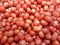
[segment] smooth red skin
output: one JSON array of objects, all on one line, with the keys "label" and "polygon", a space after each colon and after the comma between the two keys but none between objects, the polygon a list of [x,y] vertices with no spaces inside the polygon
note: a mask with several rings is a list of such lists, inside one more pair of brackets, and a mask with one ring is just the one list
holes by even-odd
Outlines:
[{"label": "smooth red skin", "polygon": [[43,28],[42,31],[44,33],[49,33],[49,29],[47,28]]},{"label": "smooth red skin", "polygon": [[28,1],[25,3],[29,6],[32,4],[30,3],[32,2]]},{"label": "smooth red skin", "polygon": [[28,44],[30,45],[36,45],[34,41],[33,41]]},{"label": "smooth red skin", "polygon": [[60,22],[60,18],[57,18],[57,21]]},{"label": "smooth red skin", "polygon": [[9,3],[7,2],[5,2],[4,5],[5,8],[8,8],[9,7]]},{"label": "smooth red skin", "polygon": [[[3,45],[11,45],[9,44],[14,45],[59,45],[60,43],[59,44],[60,40],[60,35],[59,37],[60,31],[59,32],[60,29],[60,18],[59,15],[60,11],[59,7],[60,9],[59,1],[51,0],[52,1],[46,0],[47,1],[41,0],[35,0],[37,1],[33,0],[28,0],[30,1],[24,0],[19,1],[21,0],[14,1],[12,0],[9,1],[7,0],[1,0],[0,7],[0,13],[1,11],[0,16],[0,28],[2,28],[0,32],[0,41],[1,39],[0,43],[2,43],[0,45],[2,45],[3,42]],[[34,32],[34,30],[32,30],[34,26],[39,26],[42,25],[41,31],[39,30],[38,32]],[[58,21],[58,25],[56,26],[52,25],[54,24],[54,21]],[[28,19],[32,22],[27,21],[26,23],[27,18]],[[7,36],[9,38],[4,38],[4,36]],[[4,4],[6,3],[4,2],[10,2],[8,3]],[[39,32],[43,32],[41,33],[39,35]],[[18,42],[17,44],[15,43]],[[38,21],[39,19],[39,23]],[[34,22],[35,21],[37,22]]]},{"label": "smooth red skin", "polygon": [[26,23],[24,27],[25,28],[29,28],[30,26],[30,24]]},{"label": "smooth red skin", "polygon": [[15,14],[16,9],[17,8],[13,7],[11,8],[12,12],[14,12]]},{"label": "smooth red skin", "polygon": [[18,36],[15,36],[14,39],[14,41],[17,41],[15,42],[19,41]]},{"label": "smooth red skin", "polygon": [[0,21],[3,19],[1,15],[0,16]]},{"label": "smooth red skin", "polygon": [[43,41],[47,44],[50,44],[50,40],[45,40]]},{"label": "smooth red skin", "polygon": [[7,21],[5,18],[4,14],[2,12],[0,15],[1,15],[3,19],[2,22],[3,20]]},{"label": "smooth red skin", "polygon": [[54,26],[53,30],[50,31],[55,32],[57,30]]},{"label": "smooth red skin", "polygon": [[54,11],[53,14],[54,17],[59,17],[59,13],[56,11]]},{"label": "smooth red skin", "polygon": [[35,40],[35,43],[38,45],[40,45],[41,44],[41,40],[38,36]]},{"label": "smooth red skin", "polygon": [[3,21],[1,24],[2,27],[5,27],[6,26],[6,22]]},{"label": "smooth red skin", "polygon": [[9,13],[5,13],[5,17],[8,18],[10,17],[10,14]]},{"label": "smooth red skin", "polygon": [[22,33],[20,33],[17,35],[19,39],[24,39],[24,34]]},{"label": "smooth red skin", "polygon": [[10,30],[12,28],[10,26],[6,26],[5,28],[6,30]]},{"label": "smooth red skin", "polygon": [[19,43],[21,45],[26,45],[26,40],[20,40]]},{"label": "smooth red skin", "polygon": [[38,18],[39,17],[39,13],[37,12],[35,12],[34,17]]},{"label": "smooth red skin", "polygon": [[48,25],[47,21],[43,20],[41,20],[41,24],[44,26],[47,26]]},{"label": "smooth red skin", "polygon": [[59,29],[60,26],[60,22],[58,26],[57,27],[59,30],[60,28]]},{"label": "smooth red skin", "polygon": [[1,43],[6,43],[7,41],[7,37],[6,36],[2,38],[1,39]]},{"label": "smooth red skin", "polygon": [[3,34],[3,33],[0,29],[0,34],[4,35]]},{"label": "smooth red skin", "polygon": [[55,40],[55,41],[52,42],[52,45],[59,45],[60,43],[59,42]]},{"label": "smooth red skin", "polygon": [[28,19],[29,17],[29,13],[25,13],[23,17],[24,19]]},{"label": "smooth red skin", "polygon": [[2,0],[2,2],[7,2],[9,0]]},{"label": "smooth red skin", "polygon": [[12,0],[10,1],[9,2],[9,6],[13,6],[14,4]]},{"label": "smooth red skin", "polygon": [[0,41],[1,39],[3,36],[4,35],[0,35]]},{"label": "smooth red skin", "polygon": [[46,34],[45,37],[47,39],[51,39],[52,35],[51,37],[51,34]]},{"label": "smooth red skin", "polygon": [[14,38],[13,37],[9,37],[8,40],[9,43],[13,42]]},{"label": "smooth red skin", "polygon": [[41,4],[43,0],[37,0],[38,4]]},{"label": "smooth red skin", "polygon": [[37,6],[33,4],[32,6],[31,4],[31,8],[36,9]]},{"label": "smooth red skin", "polygon": [[51,17],[52,16],[45,16],[45,20],[48,22],[52,22],[53,21]]},{"label": "smooth red skin", "polygon": [[12,17],[9,17],[8,20],[9,23],[11,23],[13,19]]},{"label": "smooth red skin", "polygon": [[6,30],[4,33],[5,36],[8,36],[8,32]]},{"label": "smooth red skin", "polygon": [[44,36],[45,36],[43,32],[39,32],[39,34],[40,38],[44,38]]},{"label": "smooth red skin", "polygon": [[45,41],[44,43],[43,41],[41,45],[46,45]]},{"label": "smooth red skin", "polygon": [[16,45],[16,43],[14,42],[12,42],[11,45]]},{"label": "smooth red skin", "polygon": [[25,4],[21,6],[23,7],[21,8],[27,9],[27,5]]},{"label": "smooth red skin", "polygon": [[4,45],[9,45],[9,43],[5,43]]},{"label": "smooth red skin", "polygon": [[11,26],[9,22],[7,22],[6,26],[7,24],[7,26]]},{"label": "smooth red skin", "polygon": [[14,30],[14,34],[19,34],[20,30],[19,32],[19,29],[15,29],[17,30]]},{"label": "smooth red skin", "polygon": [[18,21],[15,23],[19,26],[24,26],[25,25],[24,21]]},{"label": "smooth red skin", "polygon": [[33,36],[35,35],[35,31],[31,30],[27,30],[28,33]]},{"label": "smooth red skin", "polygon": [[16,10],[15,13],[18,17],[19,15],[19,10]]},{"label": "smooth red skin", "polygon": [[13,29],[17,29],[17,25],[12,25],[11,29],[12,28]]},{"label": "smooth red skin", "polygon": [[31,13],[31,10],[28,6],[27,11],[29,13]]},{"label": "smooth red skin", "polygon": [[2,45],[1,43],[0,45]]},{"label": "smooth red skin", "polygon": [[5,10],[6,10],[4,6],[1,6],[0,8],[0,12],[5,12]]},{"label": "smooth red skin", "polygon": [[60,36],[58,36],[58,41],[60,41]]},{"label": "smooth red skin", "polygon": [[54,32],[52,35],[52,40],[57,40],[58,38],[58,33]]},{"label": "smooth red skin", "polygon": [[35,25],[39,25],[40,24],[39,20],[36,20],[32,23]]},{"label": "smooth red skin", "polygon": [[28,42],[30,42],[34,39],[28,34],[25,35],[25,40]]},{"label": "smooth red skin", "polygon": [[14,35],[13,30],[10,30],[7,35],[10,37]]},{"label": "smooth red skin", "polygon": [[14,18],[16,18],[16,14],[12,13],[11,12],[11,17]]},{"label": "smooth red skin", "polygon": [[33,20],[34,18],[33,14],[32,16],[31,14],[30,19]]},{"label": "smooth red skin", "polygon": [[5,31],[5,28],[3,28],[1,29],[3,33],[2,32],[2,36]]}]

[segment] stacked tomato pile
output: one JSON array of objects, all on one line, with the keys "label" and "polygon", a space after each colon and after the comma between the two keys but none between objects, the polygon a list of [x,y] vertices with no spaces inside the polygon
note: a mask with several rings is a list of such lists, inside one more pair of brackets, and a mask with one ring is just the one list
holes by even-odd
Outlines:
[{"label": "stacked tomato pile", "polygon": [[0,0],[0,45],[60,45],[60,0]]}]

